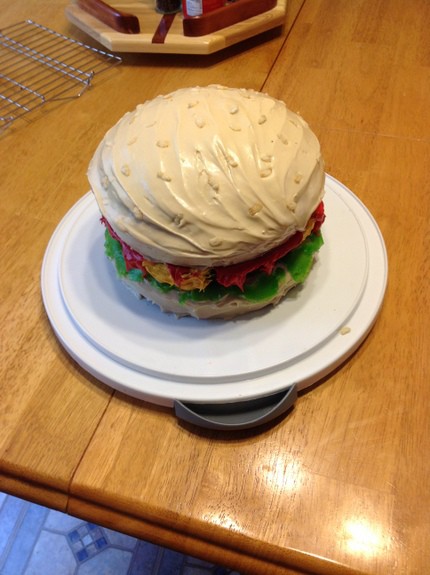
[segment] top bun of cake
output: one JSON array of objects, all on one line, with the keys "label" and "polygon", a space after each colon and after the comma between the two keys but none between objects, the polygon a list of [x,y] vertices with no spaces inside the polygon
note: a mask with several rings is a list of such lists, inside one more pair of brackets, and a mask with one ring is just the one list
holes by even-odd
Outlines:
[{"label": "top bun of cake", "polygon": [[284,103],[265,94],[251,90],[209,86],[182,89],[146,102],[124,116],[108,132],[98,147],[89,167],[88,178],[102,213],[113,229],[127,244],[151,260],[183,266],[226,266],[254,258],[283,243],[297,231],[303,231],[323,195],[324,169],[319,142],[305,121],[287,108]]}]

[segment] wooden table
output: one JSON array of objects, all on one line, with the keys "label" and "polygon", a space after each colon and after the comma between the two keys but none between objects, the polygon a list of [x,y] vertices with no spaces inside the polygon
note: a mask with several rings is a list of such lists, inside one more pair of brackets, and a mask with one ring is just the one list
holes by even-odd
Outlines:
[{"label": "wooden table", "polygon": [[[430,566],[430,401],[429,322],[430,112],[430,3],[420,0],[290,0],[284,32],[272,32],[209,57],[125,55],[121,65],[95,79],[93,87],[80,98],[46,107],[30,119],[15,122],[0,136],[0,168],[2,245],[1,316],[0,489],[136,536],[236,568],[243,573],[351,573],[424,575]],[[255,433],[243,432],[228,435],[197,430],[180,424],[168,408],[156,407],[118,393],[88,375],[65,352],[52,331],[41,300],[39,271],[48,240],[65,212],[89,189],[85,170],[99,140],[114,121],[141,101],[184,85],[215,83],[265,90],[302,113],[320,137],[328,172],[349,187],[369,208],[384,235],[389,258],[389,284],[381,314],[369,337],[345,364],[299,398],[290,416]],[[87,38],[64,19],[64,0],[1,0],[0,27],[28,18],[81,40]]]}]

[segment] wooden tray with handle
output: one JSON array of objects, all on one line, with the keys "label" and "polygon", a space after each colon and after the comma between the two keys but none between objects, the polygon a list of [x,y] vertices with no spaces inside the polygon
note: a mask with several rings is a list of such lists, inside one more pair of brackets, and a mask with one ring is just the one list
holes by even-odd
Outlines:
[{"label": "wooden tray with handle", "polygon": [[174,14],[159,14],[155,8],[155,0],[145,0],[135,1],[117,0],[112,4],[108,4],[101,0],[76,0],[65,9],[67,19],[112,52],[207,54],[215,52],[273,28],[282,26],[285,19],[287,0],[235,0],[218,9],[198,17],[184,18],[181,12]]}]

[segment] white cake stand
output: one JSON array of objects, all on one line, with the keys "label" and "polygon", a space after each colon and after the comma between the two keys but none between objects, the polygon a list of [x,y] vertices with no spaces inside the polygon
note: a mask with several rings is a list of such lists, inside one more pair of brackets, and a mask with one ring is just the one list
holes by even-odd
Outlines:
[{"label": "white cake stand", "polygon": [[259,425],[285,413],[294,402],[297,391],[315,383],[347,359],[358,347],[372,328],[381,306],[386,288],[388,268],[385,246],[377,224],[367,209],[353,193],[331,176],[327,176],[324,202],[327,217],[323,227],[324,244],[306,282],[294,290],[277,306],[233,321],[182,319],[163,313],[151,303],[138,299],[117,280],[112,264],[103,254],[104,228],[99,222],[100,214],[92,194],[88,193],[76,203],[59,224],[48,245],[42,267],[41,285],[44,304],[54,331],[69,354],[87,371],[106,384],[129,395],[160,405],[174,406],[177,416],[209,428],[235,429]]}]

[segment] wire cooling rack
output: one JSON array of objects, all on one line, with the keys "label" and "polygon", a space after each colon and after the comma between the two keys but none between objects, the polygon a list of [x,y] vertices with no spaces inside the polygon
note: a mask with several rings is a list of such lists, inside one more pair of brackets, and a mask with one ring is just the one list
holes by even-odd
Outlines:
[{"label": "wire cooling rack", "polygon": [[49,102],[65,99],[78,98],[88,89],[94,76],[112,66],[121,63],[121,58],[78,42],[30,20],[27,20],[0,30],[0,130],[8,126],[16,119]]}]

